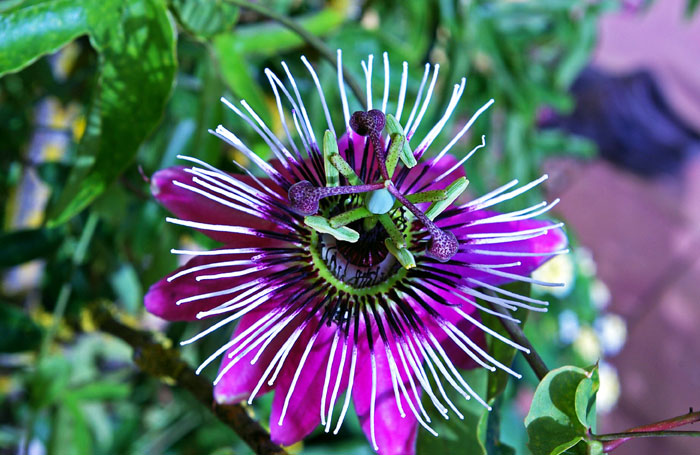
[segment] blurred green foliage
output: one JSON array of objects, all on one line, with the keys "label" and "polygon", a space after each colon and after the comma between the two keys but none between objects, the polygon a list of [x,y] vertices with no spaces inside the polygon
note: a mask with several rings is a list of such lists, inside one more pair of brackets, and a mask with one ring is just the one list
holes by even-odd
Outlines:
[{"label": "blurred green foliage", "polygon": [[[298,57],[303,54],[314,62],[332,112],[340,112],[334,68],[298,35],[263,16],[220,0],[124,0],[7,0],[0,4],[0,219],[0,268],[4,271],[0,311],[0,395],[0,453],[35,444],[55,454],[239,454],[251,451],[185,392],[164,385],[133,368],[127,345],[91,329],[84,307],[89,302],[112,300],[126,315],[176,342],[199,331],[198,324],[164,324],[144,314],[141,303],[146,288],[178,266],[169,248],[192,243],[213,246],[206,238],[164,223],[165,212],[150,197],[146,175],[175,164],[178,153],[193,156],[232,172],[231,150],[206,132],[220,123],[226,124],[263,158],[270,155],[265,143],[221,105],[220,96],[246,100],[266,122],[273,118],[272,96],[262,69],[280,70],[284,59],[296,75],[306,73]],[[445,108],[454,84],[465,74],[468,79],[465,95],[444,131],[452,131],[490,98],[497,100],[494,108],[476,124],[472,135],[454,151],[463,155],[487,135],[489,147],[472,158],[467,171],[475,195],[517,177],[524,181],[539,175],[543,159],[553,155],[591,156],[591,144],[556,131],[538,131],[537,118],[545,108],[572,109],[567,89],[588,61],[596,38],[596,22],[612,1],[552,0],[529,2],[486,0],[366,0],[268,0],[260,3],[294,20],[333,49],[343,48],[345,65],[360,80],[360,60],[388,50],[392,65],[392,95],[400,81],[399,61],[409,62],[409,92],[414,96],[425,60],[441,64],[441,76],[422,129],[437,122]],[[505,378],[480,378],[496,411],[490,415],[480,409],[463,422],[451,422],[446,440],[420,435],[419,449],[426,454],[469,443],[510,454],[494,427],[522,450],[525,429],[512,404],[517,387],[505,388]],[[372,453],[353,414],[336,438],[317,431],[304,444],[304,453]],[[556,340],[556,314],[538,318],[544,329],[533,335],[549,347],[545,356],[559,364],[575,361]],[[226,340],[223,332],[182,350],[193,366]],[[314,93],[308,106],[312,124],[323,125],[323,113]],[[595,317],[586,294],[575,297],[583,321]],[[256,403],[257,416],[265,423],[271,401],[267,396]],[[302,92],[316,92],[309,78],[297,77]],[[445,133],[432,148],[437,150],[450,139]],[[507,364],[514,352],[501,352]],[[699,2],[689,0],[690,12]]]}]

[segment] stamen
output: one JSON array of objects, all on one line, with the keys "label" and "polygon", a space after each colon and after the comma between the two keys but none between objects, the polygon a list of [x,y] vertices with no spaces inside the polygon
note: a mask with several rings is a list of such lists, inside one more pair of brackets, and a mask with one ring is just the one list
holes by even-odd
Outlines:
[{"label": "stamen", "polygon": [[344,226],[349,224],[353,222],[366,217],[371,216],[371,212],[365,207],[359,207],[343,213],[333,217],[329,220],[331,227],[336,228]]},{"label": "stamen", "polygon": [[391,218],[391,217],[386,214],[381,214],[378,218],[380,222],[389,235],[391,240],[394,244],[397,249],[401,249],[406,247],[406,242],[404,236],[394,223]]},{"label": "stamen", "polygon": [[321,422],[324,426],[326,423],[326,405],[329,383],[330,385],[330,379],[332,367],[340,335],[339,331],[336,331],[333,340],[327,364],[326,372],[322,391],[321,408]]},{"label": "stamen", "polygon": [[393,241],[388,237],[385,241],[385,245],[387,249],[399,262],[406,270],[416,267],[415,259],[412,253],[406,248],[397,248]]},{"label": "stamen", "polygon": [[338,169],[334,166],[330,160],[331,156],[338,154],[338,148],[335,136],[330,130],[326,130],[323,139],[323,147],[324,165],[326,181],[326,187],[335,187],[339,185],[339,174]]},{"label": "stamen", "polygon": [[343,349],[342,349],[340,362],[335,380],[335,382],[329,404],[325,429],[325,431],[327,434],[330,430],[332,419],[333,412],[336,402],[340,387],[341,381],[343,376],[345,363],[347,355],[348,345],[348,337],[343,335]]},{"label": "stamen", "polygon": [[278,425],[282,425],[294,390],[311,349],[317,338],[319,332],[315,332],[309,341],[303,353],[296,370],[294,375],[290,386],[286,396],[282,411],[280,417],[278,421]]},{"label": "stamen", "polygon": [[417,163],[407,139],[406,138],[403,127],[400,125],[399,121],[390,114],[386,116],[386,128],[391,138],[396,134],[403,136],[404,139],[402,148],[400,150],[399,157],[406,167],[410,168],[414,167]]},{"label": "stamen", "polygon": [[351,243],[355,243],[359,240],[360,236],[358,232],[345,226],[341,226],[337,228],[332,227],[332,226],[327,219],[320,216],[307,216],[304,220],[304,224],[312,228],[317,232],[331,235],[338,240]]},{"label": "stamen", "polygon": [[468,187],[469,181],[465,177],[461,177],[444,189],[445,198],[431,204],[431,205],[425,213],[426,217],[433,220],[456,200],[464,191]]},{"label": "stamen", "polygon": [[335,429],[333,432],[334,435],[337,435],[343,422],[348,409],[352,392],[354,381],[355,376],[355,372],[358,350],[356,345],[353,346],[351,361],[350,372],[348,378],[348,385],[347,389],[345,393],[345,398],[341,412]]}]

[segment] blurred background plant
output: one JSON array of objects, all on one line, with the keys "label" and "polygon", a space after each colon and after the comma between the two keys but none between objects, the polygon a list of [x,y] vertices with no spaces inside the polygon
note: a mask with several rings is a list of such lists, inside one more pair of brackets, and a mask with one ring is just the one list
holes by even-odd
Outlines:
[{"label": "blurred background plant", "polygon": [[[256,9],[239,8],[240,1],[150,0],[106,1],[6,0],[0,4],[0,216],[0,266],[2,270],[0,317],[0,453],[63,454],[216,454],[251,453],[251,449],[185,391],[144,373],[133,365],[131,346],[97,329],[89,307],[104,301],[128,324],[164,333],[163,343],[176,343],[199,330],[196,324],[167,324],[143,312],[143,291],[178,265],[169,249],[185,245],[190,248],[212,246],[206,238],[164,223],[165,212],[150,197],[147,175],[176,163],[178,153],[196,157],[233,172],[230,159],[246,160],[206,132],[220,123],[230,126],[259,156],[271,156],[264,142],[222,106],[220,96],[247,100],[262,118],[275,127],[274,102],[262,69],[281,71],[280,60],[285,60],[296,75],[304,72],[299,56],[306,55],[316,66],[332,110],[340,111],[334,68],[310,42]],[[415,0],[269,0],[257,2],[273,14],[291,18],[331,49],[343,48],[347,69],[360,79],[360,60],[387,51],[394,69],[404,60],[409,63],[409,91],[414,94],[426,60],[442,65],[437,89],[423,125],[433,125],[445,109],[453,84],[466,74],[466,93],[446,129],[493,97],[497,104],[460,147],[464,154],[487,136],[487,150],[472,157],[467,171],[472,194],[480,194],[515,178],[526,181],[539,177],[544,159],[558,154],[590,159],[597,151],[592,141],[557,128],[539,128],[554,116],[564,118],[575,111],[576,100],[568,91],[590,60],[602,14],[621,8],[638,8],[644,5],[590,0],[503,1]],[[574,248],[574,254],[557,258],[537,273],[571,283],[556,295],[545,295],[553,303],[549,314],[531,316],[525,331],[548,365],[588,366],[620,351],[625,342],[625,321],[605,311],[611,294],[597,277],[595,263],[587,250]],[[537,381],[522,358],[515,358],[516,370],[527,372],[525,381],[510,382],[502,396],[498,416],[502,441],[524,454],[527,437],[523,423]],[[356,420],[351,420],[335,438],[319,431],[288,451],[308,453],[372,453]],[[474,450],[484,450],[473,425],[437,442],[419,436],[419,449],[425,454],[473,444]],[[605,412],[614,406],[620,386],[615,368],[601,360],[598,409]],[[225,333],[183,349],[182,356],[193,366],[227,338]],[[265,397],[254,405],[255,418],[266,424],[271,399]],[[321,105],[309,104],[312,123],[323,124]],[[311,80],[297,78],[302,92],[315,91]],[[686,10],[690,16],[699,2],[690,0]]]}]

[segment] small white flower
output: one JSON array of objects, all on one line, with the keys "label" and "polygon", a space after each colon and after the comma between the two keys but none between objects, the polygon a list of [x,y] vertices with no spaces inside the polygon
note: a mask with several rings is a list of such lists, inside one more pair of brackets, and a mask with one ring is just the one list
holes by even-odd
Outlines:
[{"label": "small white flower", "polygon": [[605,362],[601,362],[599,366],[599,375],[600,387],[597,394],[596,405],[598,413],[603,414],[609,413],[616,405],[620,395],[620,390],[621,388],[618,374],[615,367]]},{"label": "small white flower", "polygon": [[609,289],[605,283],[599,279],[595,279],[591,284],[590,289],[590,298],[591,302],[595,308],[601,310],[605,308],[610,304],[611,298],[611,293]]},{"label": "small white flower", "polygon": [[575,312],[571,310],[564,310],[559,316],[558,320],[559,324],[559,338],[562,343],[566,344],[570,344],[574,342],[578,336],[580,329],[579,319]]},{"label": "small white flower", "polygon": [[556,297],[563,298],[570,294],[573,288],[574,276],[574,264],[570,255],[566,254],[556,256],[532,273],[532,278],[539,281],[549,282],[564,283],[564,285],[556,287],[533,284],[533,291],[541,293],[548,293]]},{"label": "small white flower", "polygon": [[592,364],[600,359],[602,352],[599,339],[598,338],[595,331],[589,326],[585,326],[580,329],[579,334],[573,345],[574,349],[582,358],[587,363]]},{"label": "small white flower", "polygon": [[619,353],[626,341],[627,333],[626,323],[621,316],[613,314],[607,314],[600,317],[595,321],[594,326],[599,339],[602,350],[605,354],[613,356]]},{"label": "small white flower", "polygon": [[584,247],[578,247],[575,251],[575,257],[579,270],[582,274],[586,276],[591,277],[595,276],[597,271],[597,266],[594,260],[592,252],[588,248]]}]

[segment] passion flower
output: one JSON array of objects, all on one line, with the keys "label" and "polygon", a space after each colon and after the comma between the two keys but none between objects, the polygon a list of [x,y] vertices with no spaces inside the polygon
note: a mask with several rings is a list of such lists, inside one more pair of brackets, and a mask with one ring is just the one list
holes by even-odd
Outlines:
[{"label": "passion flower", "polygon": [[492,206],[518,196],[543,181],[546,176],[516,189],[517,179],[468,203],[459,199],[468,184],[461,166],[484,142],[458,160],[448,154],[492,101],[487,102],[433,158],[420,161],[449,120],[465,88],[465,79],[455,86],[445,114],[419,142],[414,136],[429,105],[438,75],[438,65],[427,65],[408,118],[402,121],[407,91],[407,66],[404,62],[395,111],[387,112],[390,90],[388,57],[384,53],[384,88],[381,103],[375,108],[372,93],[372,57],[363,63],[368,97],[362,110],[350,114],[338,50],[338,85],[343,112],[341,134],[337,134],[319,79],[307,59],[301,58],[316,86],[327,124],[324,134],[314,131],[298,86],[284,62],[287,84],[267,69],[285,138],[279,138],[243,100],[240,107],[222,98],[224,103],[263,138],[277,159],[264,162],[233,133],[220,125],[213,133],[241,152],[261,173],[239,166],[244,174],[231,175],[191,157],[179,157],[194,165],[161,170],[152,177],[153,196],[178,217],[166,221],[196,229],[226,245],[213,251],[172,251],[195,256],[183,267],[151,287],[145,299],[147,310],[168,320],[222,319],[183,344],[190,343],[237,321],[232,339],[203,362],[198,371],[222,357],[215,383],[215,399],[222,403],[248,401],[275,388],[270,427],[272,441],[288,446],[306,436],[320,423],[337,434],[352,400],[363,429],[374,449],[383,454],[413,454],[418,424],[434,434],[421,395],[445,417],[464,417],[445,391],[452,387],[466,400],[473,398],[488,407],[457,371],[476,366],[518,374],[489,355],[484,348],[484,332],[520,350],[527,350],[482,324],[476,309],[493,313],[477,303],[476,297],[511,310],[521,308],[543,311],[546,302],[498,289],[498,285],[514,280],[536,282],[528,275],[548,258],[565,251],[566,239],[558,223],[531,220],[557,204],[544,202],[509,214],[486,211]]}]

